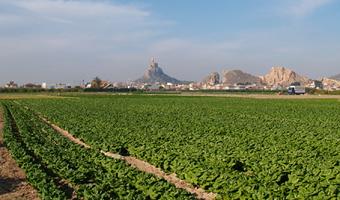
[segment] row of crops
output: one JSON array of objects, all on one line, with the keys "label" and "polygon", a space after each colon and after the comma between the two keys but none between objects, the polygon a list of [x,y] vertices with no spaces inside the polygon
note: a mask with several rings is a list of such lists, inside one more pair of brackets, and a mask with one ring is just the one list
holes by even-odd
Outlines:
[{"label": "row of crops", "polygon": [[93,96],[65,99],[21,100],[21,103],[42,114],[55,123],[96,148],[116,152],[123,148],[128,150],[129,154],[146,161],[161,168],[168,173],[175,173],[181,178],[197,186],[218,194],[218,198],[229,199],[245,198],[260,199],[286,198],[291,199],[299,198],[322,199],[340,198],[340,102],[335,100],[264,100],[206,97],[145,96]]},{"label": "row of crops", "polygon": [[167,182],[149,174],[138,171],[119,160],[115,160],[106,157],[94,149],[86,149],[73,143],[53,130],[50,126],[40,120],[36,114],[25,109],[14,102],[3,102],[3,108],[5,116],[5,122],[4,135],[5,143],[18,163],[25,171],[30,182],[38,191],[42,199],[195,199],[192,195],[171,185]]}]

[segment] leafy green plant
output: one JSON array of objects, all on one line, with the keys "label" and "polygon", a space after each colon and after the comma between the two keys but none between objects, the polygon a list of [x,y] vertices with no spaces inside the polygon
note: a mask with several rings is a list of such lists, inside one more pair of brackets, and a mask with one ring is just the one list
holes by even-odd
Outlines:
[{"label": "leafy green plant", "polygon": [[340,150],[339,138],[340,132],[339,118],[340,114],[340,105],[338,100],[278,100],[202,97],[154,96],[133,95],[129,96],[83,96],[72,99],[58,99],[20,100],[21,103],[42,114],[52,121],[95,148],[117,152],[124,146],[131,155],[151,163],[169,173],[175,173],[181,178],[205,189],[219,194],[220,198],[231,199],[245,198],[250,199],[294,199],[298,198],[315,199],[339,198]]},{"label": "leafy green plant", "polygon": [[[7,113],[5,140],[16,159],[19,163],[27,172],[30,182],[37,188],[43,199],[67,199],[72,197],[65,188],[58,184],[62,182],[66,183],[74,190],[78,198],[89,199],[157,199],[161,198],[170,199],[193,199],[194,197],[183,190],[179,189],[165,181],[148,174],[138,171],[119,160],[113,160],[104,156],[97,149],[86,149],[72,142],[55,131],[50,126],[45,123],[34,113],[14,103],[9,102],[5,104]],[[9,125],[15,126],[15,129]]]}]

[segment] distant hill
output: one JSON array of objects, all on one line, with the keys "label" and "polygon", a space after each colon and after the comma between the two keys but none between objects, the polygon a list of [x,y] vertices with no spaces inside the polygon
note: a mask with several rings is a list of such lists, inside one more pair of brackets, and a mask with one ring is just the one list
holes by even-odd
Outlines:
[{"label": "distant hill", "polygon": [[267,85],[271,86],[278,85],[286,87],[295,82],[300,82],[303,86],[309,83],[310,79],[304,76],[298,74],[292,70],[284,67],[272,67],[268,74],[260,77],[244,72],[240,70],[223,70],[221,79],[217,72],[212,73],[205,77],[201,83],[205,84],[214,85],[219,83],[222,78],[222,84],[232,85],[241,83],[244,84],[246,83]]},{"label": "distant hill", "polygon": [[144,73],[143,77],[139,78],[140,79],[135,80],[135,82],[140,83],[171,83],[178,84],[186,82],[187,81],[181,81],[166,74],[163,71],[158,65],[158,64],[153,58],[149,66]]},{"label": "distant hill", "polygon": [[[295,82],[299,82],[303,85],[308,84],[311,80],[304,76],[298,74],[292,70],[284,67],[272,67],[268,74],[260,77],[244,72],[240,70],[224,70],[221,76],[218,72],[213,72],[203,79],[201,83],[211,85],[215,85],[221,83],[229,85],[240,84],[245,84],[247,83],[254,84],[252,83],[272,86],[278,85],[286,87]],[[191,83],[191,82],[179,80],[164,73],[162,69],[159,67],[157,62],[153,58],[150,64],[146,70],[143,76],[135,81],[137,83],[146,83],[150,84],[155,83],[163,83],[184,84]],[[336,80],[340,81],[340,74],[329,78],[330,79]]]},{"label": "distant hill", "polygon": [[222,83],[231,85],[241,83],[261,83],[261,81],[260,77],[255,76],[244,72],[240,70],[224,70],[222,74]]},{"label": "distant hill", "polygon": [[335,80],[340,81],[340,74],[337,75],[329,77],[329,79],[331,79]]},{"label": "distant hill", "polygon": [[202,82],[201,82],[202,84],[215,85],[220,83],[220,77],[219,73],[215,72],[212,73],[208,75],[208,76],[204,78]]},{"label": "distant hill", "polygon": [[325,87],[340,87],[340,80],[338,80],[334,79],[334,76],[331,80],[331,78],[324,78],[323,77],[322,82]]},{"label": "distant hill", "polygon": [[268,74],[262,77],[263,84],[264,83],[268,85],[280,85],[285,87],[290,85],[290,84],[295,82],[299,82],[303,85],[307,84],[309,80],[308,78],[300,75],[290,69],[283,67],[273,67]]}]

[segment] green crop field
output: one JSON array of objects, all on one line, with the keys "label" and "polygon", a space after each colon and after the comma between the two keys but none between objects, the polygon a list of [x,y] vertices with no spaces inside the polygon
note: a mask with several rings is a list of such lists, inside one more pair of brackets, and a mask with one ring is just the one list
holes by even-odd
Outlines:
[{"label": "green crop field", "polygon": [[[190,199],[194,196],[155,176],[138,171],[121,161],[108,158],[97,152],[101,150],[117,153],[123,150],[128,154],[158,167],[169,174],[176,173],[178,177],[196,186],[217,194],[217,199],[340,199],[340,101],[332,99],[259,99],[212,97],[159,96],[129,95],[119,96],[101,95],[84,95],[73,98],[58,98],[2,100],[6,118],[5,137],[7,145],[16,159],[28,175],[29,179],[44,199],[55,198],[70,198],[70,194],[59,184],[66,181],[79,198],[94,199]],[[94,148],[85,149],[60,135],[38,117],[38,113]]]}]

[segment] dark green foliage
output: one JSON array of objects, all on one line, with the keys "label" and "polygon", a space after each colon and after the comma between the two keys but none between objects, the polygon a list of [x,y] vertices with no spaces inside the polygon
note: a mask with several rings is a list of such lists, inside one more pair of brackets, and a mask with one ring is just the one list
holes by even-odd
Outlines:
[{"label": "dark green foliage", "polygon": [[29,151],[25,143],[21,139],[19,135],[18,129],[16,125],[12,115],[6,104],[4,107],[4,117],[5,121],[4,134],[4,138],[6,146],[11,150],[12,155],[20,166],[22,168],[25,170],[27,178],[34,187],[38,189],[40,196],[44,199],[65,199],[67,198],[66,194],[56,183],[55,179],[59,177],[52,176],[42,165],[33,153]]},{"label": "dark green foliage", "polygon": [[[13,102],[6,102],[6,124],[5,141],[9,148],[20,165],[26,172],[32,185],[37,188],[43,199],[70,199],[73,192],[68,190],[76,188],[77,198],[90,199],[177,199],[193,199],[193,196],[182,190],[176,188],[167,182],[151,175],[138,171],[127,165],[122,161],[108,158],[93,149],[86,149],[78,145],[73,143],[53,130],[50,126],[43,122],[32,112]],[[15,125],[16,129],[11,128],[11,125]]]},{"label": "dark green foliage", "polygon": [[109,150],[117,153],[121,147],[126,148],[131,155],[147,161],[170,173],[175,173],[181,178],[193,184],[219,194],[221,198],[230,199],[246,198],[247,199],[335,199],[340,198],[340,145],[339,141],[340,135],[340,102],[336,100],[269,100],[211,97],[142,96],[134,95],[130,96],[93,96],[70,99],[23,100],[22,103],[37,111],[42,113],[52,121],[98,149]]}]

